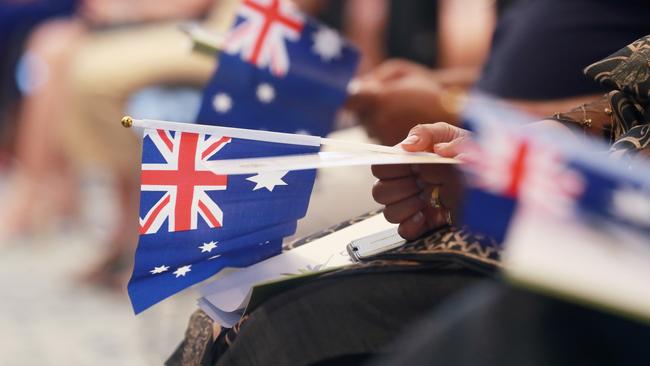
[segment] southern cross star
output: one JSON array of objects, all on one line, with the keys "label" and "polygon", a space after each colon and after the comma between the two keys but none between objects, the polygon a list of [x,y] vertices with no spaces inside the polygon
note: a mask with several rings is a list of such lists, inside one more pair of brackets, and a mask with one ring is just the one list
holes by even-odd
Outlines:
[{"label": "southern cross star", "polygon": [[197,248],[201,249],[201,253],[205,253],[206,252],[210,253],[211,251],[217,247],[217,242],[212,241],[208,243],[205,243]]},{"label": "southern cross star", "polygon": [[232,107],[232,103],[233,105],[232,99],[228,94],[224,93],[220,93],[216,94],[213,100],[213,106],[215,110],[216,111],[220,113],[227,113]]},{"label": "southern cross star", "polygon": [[281,179],[289,172],[287,171],[273,171],[269,172],[261,172],[254,176],[247,178],[246,179],[257,184],[252,190],[257,190],[265,187],[269,191],[273,191],[276,186],[281,185],[286,185],[288,184]]},{"label": "southern cross star", "polygon": [[312,51],[321,57],[322,60],[328,62],[336,58],[340,58],[343,46],[343,41],[337,32],[331,29],[323,27],[321,28],[313,34],[313,44]]},{"label": "southern cross star", "polygon": [[177,270],[172,273],[178,278],[182,276],[184,277],[187,273],[191,271],[191,265],[188,265],[180,267]]},{"label": "southern cross star", "polygon": [[169,266],[161,265],[163,266],[157,266],[152,270],[149,272],[152,274],[159,274],[167,271],[168,269],[169,271]]},{"label": "southern cross star", "polygon": [[260,102],[268,104],[269,103],[273,101],[275,97],[275,90],[270,84],[266,83],[263,83],[259,84],[256,90],[256,95]]}]

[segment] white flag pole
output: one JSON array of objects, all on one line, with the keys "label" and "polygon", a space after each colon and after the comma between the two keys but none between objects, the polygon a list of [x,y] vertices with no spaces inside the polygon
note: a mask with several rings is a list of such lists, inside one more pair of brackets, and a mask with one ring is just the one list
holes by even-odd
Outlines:
[{"label": "white flag pole", "polygon": [[174,122],[143,119],[134,119],[128,116],[124,116],[121,121],[122,125],[127,128],[134,127],[153,129],[162,129],[193,133],[203,134],[269,142],[301,145],[310,146],[327,146],[337,151],[362,151],[373,152],[396,155],[416,156],[420,155],[430,157],[435,154],[427,152],[407,152],[400,148],[352,141],[324,138],[317,136],[284,133],[216,126]]},{"label": "white flag pole", "polygon": [[321,142],[321,138],[317,136],[301,135],[275,132],[235,128],[196,124],[143,119],[134,119],[128,116],[124,116],[121,121],[122,125],[127,128],[134,127],[153,129],[160,129],[210,135],[261,141],[279,143],[312,146],[320,146]]}]

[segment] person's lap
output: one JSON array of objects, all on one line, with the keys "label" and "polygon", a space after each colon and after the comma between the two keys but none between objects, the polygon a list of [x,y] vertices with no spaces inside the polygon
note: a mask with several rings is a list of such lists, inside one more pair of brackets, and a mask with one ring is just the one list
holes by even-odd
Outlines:
[{"label": "person's lap", "polygon": [[646,346],[650,340],[650,327],[624,318],[501,284],[492,282],[478,284],[465,289],[423,318],[421,324],[409,330],[392,349],[400,351],[372,362],[372,366],[430,364],[477,365],[566,365],[583,364],[596,365],[629,364],[633,365],[650,363],[650,353]]},{"label": "person's lap", "polygon": [[314,283],[286,292],[270,300],[254,311],[241,328],[235,339],[225,352],[217,347],[213,350],[218,358],[211,361],[219,365],[266,365],[270,359],[276,365],[340,364],[346,362],[357,362],[386,351],[388,345],[411,323],[452,294],[478,280],[481,276],[474,272],[462,270],[436,270],[415,272],[361,273],[343,276],[325,277]]}]

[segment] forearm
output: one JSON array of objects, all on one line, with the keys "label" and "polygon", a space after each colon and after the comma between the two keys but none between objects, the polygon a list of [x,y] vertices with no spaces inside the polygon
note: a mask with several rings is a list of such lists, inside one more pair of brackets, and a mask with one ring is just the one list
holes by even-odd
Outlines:
[{"label": "forearm", "polygon": [[467,89],[471,88],[478,79],[481,72],[481,66],[460,66],[458,67],[454,67],[435,69],[432,71],[432,75],[443,88],[455,87],[458,88]]},{"label": "forearm", "polygon": [[204,15],[214,4],[216,0],[169,0],[165,1],[153,0],[141,0],[133,2],[134,11],[140,14],[144,21],[152,21],[177,18],[180,19],[194,18]]},{"label": "forearm", "polygon": [[386,0],[348,0],[345,4],[344,13],[344,30],[347,37],[361,50],[362,58],[359,73],[362,74],[372,69],[384,60],[386,51],[383,42],[385,35],[388,12],[388,4]]},{"label": "forearm", "polygon": [[441,67],[453,67],[464,66],[477,67],[482,65],[489,51],[491,38],[496,21],[496,12],[495,1],[491,0],[439,0],[438,23],[438,57],[437,64]]}]

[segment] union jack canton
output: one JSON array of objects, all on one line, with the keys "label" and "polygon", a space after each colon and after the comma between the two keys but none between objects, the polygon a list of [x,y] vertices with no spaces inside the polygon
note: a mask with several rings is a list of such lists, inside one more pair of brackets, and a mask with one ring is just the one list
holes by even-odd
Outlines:
[{"label": "union jack canton", "polygon": [[304,26],[304,17],[291,2],[276,0],[244,0],[237,13],[241,20],[231,31],[225,42],[224,50],[228,53],[233,55],[240,54],[242,59],[261,68],[268,67],[273,75],[281,77],[286,75],[289,69],[290,60],[285,41],[295,42],[299,39]]},{"label": "union jack canton", "polygon": [[214,174],[205,167],[205,162],[219,152],[231,139],[227,137],[200,136],[193,133],[179,133],[173,134],[169,130],[147,130],[146,137],[155,145],[156,149],[164,158],[164,163],[142,163],[141,190],[145,192],[164,192],[163,196],[159,199],[140,221],[140,234],[155,234],[167,221],[167,231],[182,231],[196,229],[199,215],[210,228],[222,227],[223,213],[217,204],[207,195],[207,191],[225,190],[227,186],[227,176]]}]

